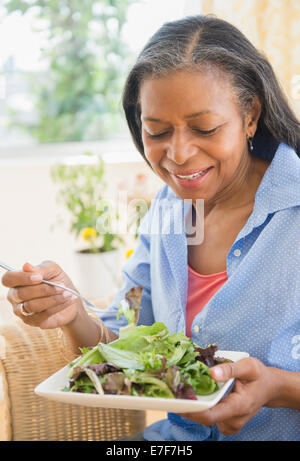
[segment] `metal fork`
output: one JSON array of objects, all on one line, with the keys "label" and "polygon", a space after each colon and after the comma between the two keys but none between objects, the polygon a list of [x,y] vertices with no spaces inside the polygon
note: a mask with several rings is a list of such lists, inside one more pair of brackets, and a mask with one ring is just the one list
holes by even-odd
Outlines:
[{"label": "metal fork", "polygon": [[[96,307],[85,298],[79,293],[76,291],[72,289],[61,284],[56,283],[48,281],[49,280],[42,280],[41,283],[44,283],[53,286],[61,288],[64,290],[69,292],[81,299],[83,302],[87,304],[89,308],[98,313],[102,310]],[[13,271],[17,272],[18,270],[8,265],[1,261],[0,262],[0,267],[9,271]]]}]

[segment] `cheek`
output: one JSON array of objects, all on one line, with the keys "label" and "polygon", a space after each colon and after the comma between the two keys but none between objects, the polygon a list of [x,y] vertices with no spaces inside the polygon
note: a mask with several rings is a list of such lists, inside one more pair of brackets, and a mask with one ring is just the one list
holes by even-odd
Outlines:
[{"label": "cheek", "polygon": [[226,149],[225,149],[219,150],[218,157],[217,166],[216,164],[217,169],[216,172],[219,179],[222,183],[226,183],[231,180],[235,173],[238,167],[240,159],[240,155],[237,155],[237,151],[232,149],[232,144]]},{"label": "cheek", "polygon": [[230,125],[223,138],[222,151],[226,154],[228,158],[233,157],[237,155],[241,155],[246,144],[246,136],[244,132],[242,124],[240,120]]},{"label": "cheek", "polygon": [[238,167],[244,148],[244,143],[245,145],[243,134],[239,129],[240,128],[235,126],[223,133],[221,138],[217,139],[215,143],[211,145],[207,152],[211,156],[216,159],[219,169],[220,173],[223,175],[229,175]]},{"label": "cheek", "polygon": [[143,139],[144,151],[146,157],[149,162],[153,165],[158,165],[160,162],[163,156],[163,150],[153,143]]}]

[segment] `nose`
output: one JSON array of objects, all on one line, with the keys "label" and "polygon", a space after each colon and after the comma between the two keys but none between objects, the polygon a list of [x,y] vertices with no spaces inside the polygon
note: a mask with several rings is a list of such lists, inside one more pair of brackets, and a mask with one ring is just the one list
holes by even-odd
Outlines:
[{"label": "nose", "polygon": [[193,141],[193,139],[185,133],[181,132],[175,132],[175,130],[166,147],[166,153],[167,157],[175,163],[179,165],[184,164],[188,159],[192,157],[198,153],[198,149],[197,145]]}]

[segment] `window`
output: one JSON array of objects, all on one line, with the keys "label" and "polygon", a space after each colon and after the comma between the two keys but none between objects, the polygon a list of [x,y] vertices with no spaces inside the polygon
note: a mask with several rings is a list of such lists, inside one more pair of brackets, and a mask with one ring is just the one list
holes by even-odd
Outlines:
[{"label": "window", "polygon": [[56,2],[57,6],[48,7],[46,3],[39,0],[6,0],[4,6],[0,7],[0,41],[6,45],[0,49],[0,147],[15,146],[31,146],[37,143],[84,142],[106,139],[128,138],[128,132],[121,109],[121,94],[127,72],[138,53],[151,35],[165,22],[198,12],[202,2],[175,0],[125,0],[108,2],[105,0],[81,2],[69,2],[67,8],[64,0]]}]

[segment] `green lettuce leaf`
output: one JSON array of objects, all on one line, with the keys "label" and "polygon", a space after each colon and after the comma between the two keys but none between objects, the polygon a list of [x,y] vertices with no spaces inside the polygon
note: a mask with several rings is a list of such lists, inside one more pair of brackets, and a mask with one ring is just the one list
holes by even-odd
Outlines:
[{"label": "green lettuce leaf", "polygon": [[76,367],[83,366],[87,366],[87,365],[100,363],[105,361],[104,357],[101,355],[97,345],[93,348],[85,348],[81,349],[84,353],[68,365],[70,366],[70,370],[67,375],[68,379],[72,376],[74,368]]},{"label": "green lettuce leaf", "polygon": [[152,343],[155,341],[168,335],[168,330],[165,325],[161,322],[157,322],[150,326],[146,326],[142,325],[131,329],[120,332],[120,338],[110,343],[111,347],[123,350],[132,351],[142,351]]},{"label": "green lettuce leaf", "polygon": [[217,383],[210,375],[209,367],[204,364],[205,363],[198,361],[194,361],[196,362],[190,364],[182,369],[181,368],[182,375],[186,378],[186,382],[192,386],[195,391],[197,395],[205,395],[210,394],[220,389]]},{"label": "green lettuce leaf", "polygon": [[104,357],[105,361],[111,363],[119,368],[144,370],[144,366],[140,360],[138,354],[128,350],[121,350],[111,346],[110,344],[98,343],[98,349],[102,357]]},{"label": "green lettuce leaf", "polygon": [[144,396],[150,397],[171,398],[176,398],[168,386],[165,382],[157,378],[146,373],[142,373],[134,375],[130,378],[133,383],[142,384],[144,391]]}]

